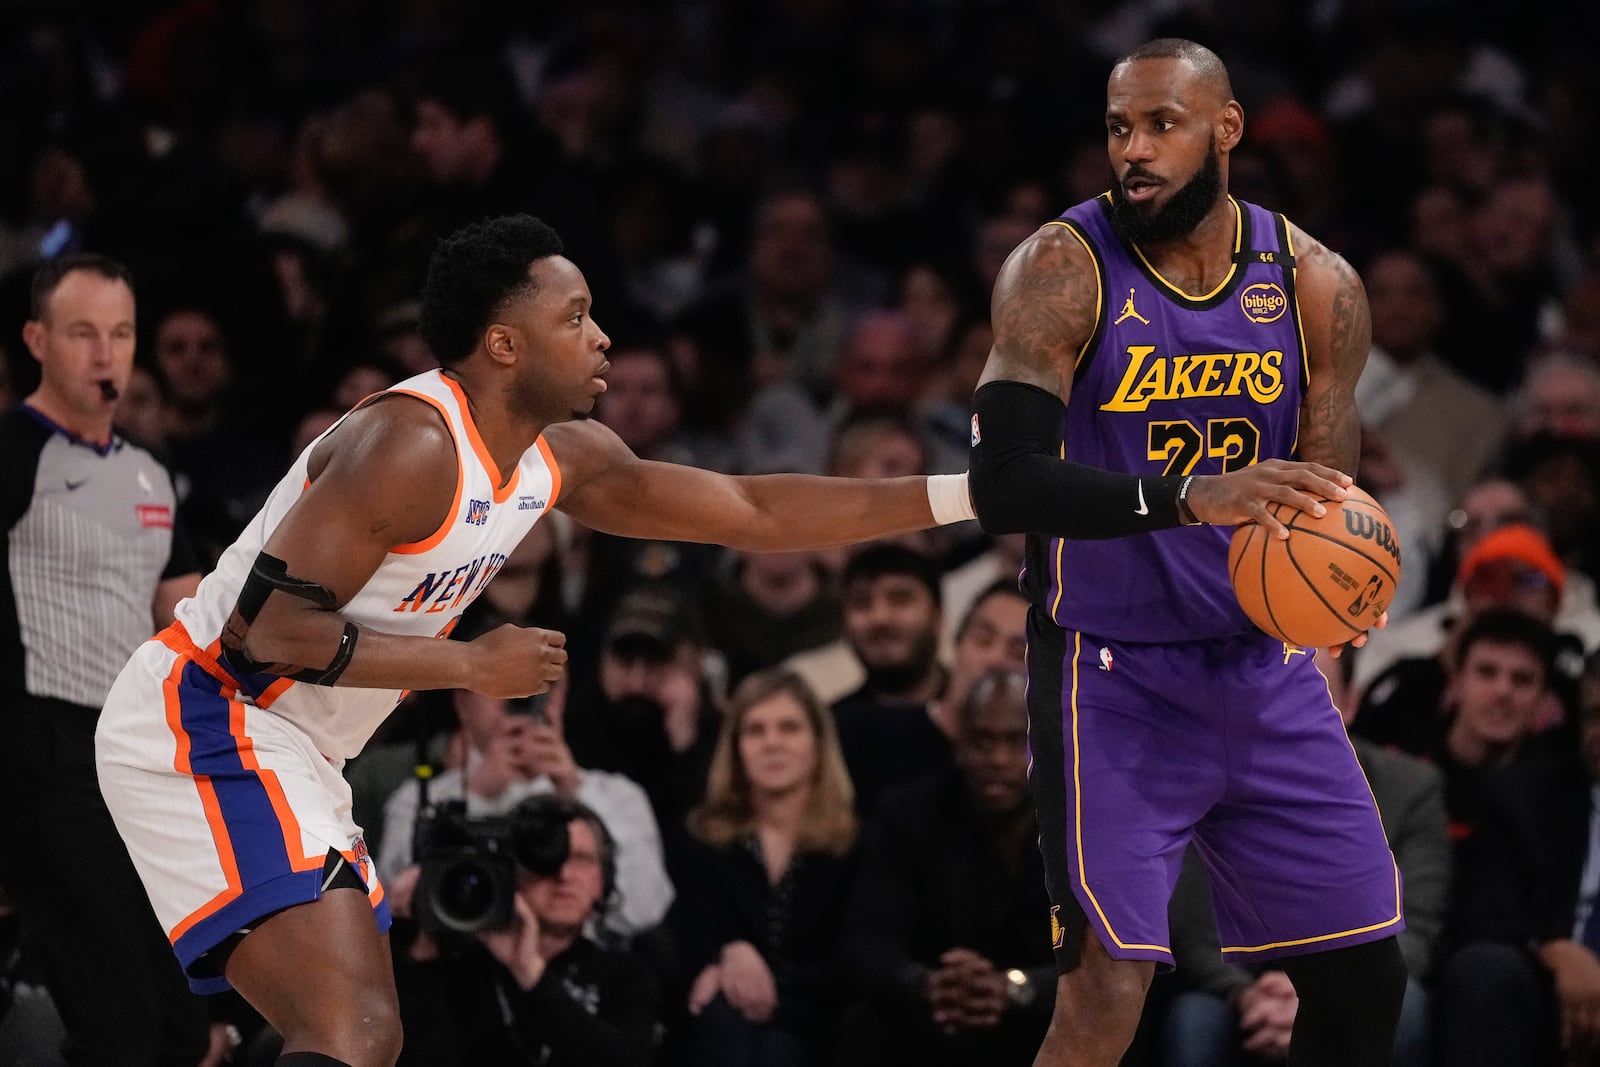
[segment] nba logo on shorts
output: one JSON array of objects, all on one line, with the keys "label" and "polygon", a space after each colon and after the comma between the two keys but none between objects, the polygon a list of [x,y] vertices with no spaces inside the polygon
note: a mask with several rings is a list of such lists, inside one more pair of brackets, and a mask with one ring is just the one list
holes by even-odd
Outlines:
[{"label": "nba logo on shorts", "polygon": [[469,509],[465,520],[468,524],[481,525],[485,524],[489,513],[490,505],[489,501],[472,499],[469,503]]},{"label": "nba logo on shorts", "polygon": [[1108,647],[1101,647],[1099,651],[1099,669],[1109,672],[1113,669],[1113,655],[1111,651]]},{"label": "nba logo on shorts", "polygon": [[973,413],[971,424],[971,445],[975,446],[979,444],[981,440],[981,435],[978,415]]},{"label": "nba logo on shorts", "polygon": [[1050,909],[1050,921],[1052,945],[1053,950],[1063,948],[1065,933],[1060,923],[1059,917],[1060,905],[1052,905]]}]

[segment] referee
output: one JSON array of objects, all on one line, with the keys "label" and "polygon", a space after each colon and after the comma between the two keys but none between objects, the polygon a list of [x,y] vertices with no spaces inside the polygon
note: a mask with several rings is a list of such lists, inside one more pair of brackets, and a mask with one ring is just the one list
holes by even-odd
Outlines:
[{"label": "referee", "polygon": [[22,337],[41,368],[41,384],[19,407],[0,415],[0,533],[5,549],[0,574],[0,884],[19,908],[25,954],[38,962],[66,1031],[62,1052],[69,1065],[168,1065],[194,1067],[208,1054],[208,1020],[205,1002],[190,993],[102,799],[94,766],[94,734],[100,707],[115,677],[135,647],[172,620],[172,608],[199,583],[194,554],[174,526],[174,489],[166,470],[147,452],[114,435],[112,423],[117,398],[130,377],[135,347],[135,298],[128,269],[105,256],[81,255],[48,261],[33,277],[31,313]]}]

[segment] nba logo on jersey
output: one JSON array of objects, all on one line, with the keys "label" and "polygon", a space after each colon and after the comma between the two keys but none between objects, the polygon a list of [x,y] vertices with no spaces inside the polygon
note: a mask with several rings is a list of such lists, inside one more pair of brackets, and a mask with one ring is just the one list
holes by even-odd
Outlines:
[{"label": "nba logo on jersey", "polygon": [[469,509],[465,520],[468,524],[481,525],[485,524],[489,515],[490,501],[471,499],[469,503]]},{"label": "nba logo on jersey", "polygon": [[1099,669],[1109,672],[1113,669],[1113,654],[1109,648],[1102,646],[1099,651]]},{"label": "nba logo on jersey", "polygon": [[981,440],[981,435],[978,415],[973,413],[971,424],[971,445],[975,446],[979,444]]}]

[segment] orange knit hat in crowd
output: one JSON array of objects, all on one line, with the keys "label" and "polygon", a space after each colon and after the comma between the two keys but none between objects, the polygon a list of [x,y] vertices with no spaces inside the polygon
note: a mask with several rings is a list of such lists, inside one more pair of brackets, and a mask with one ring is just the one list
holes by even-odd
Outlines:
[{"label": "orange knit hat in crowd", "polygon": [[1565,568],[1546,537],[1535,528],[1526,524],[1512,524],[1497,529],[1483,537],[1468,553],[1461,563],[1458,573],[1458,583],[1465,584],[1486,565],[1498,562],[1517,562],[1536,570],[1547,578],[1558,597],[1565,591]]}]

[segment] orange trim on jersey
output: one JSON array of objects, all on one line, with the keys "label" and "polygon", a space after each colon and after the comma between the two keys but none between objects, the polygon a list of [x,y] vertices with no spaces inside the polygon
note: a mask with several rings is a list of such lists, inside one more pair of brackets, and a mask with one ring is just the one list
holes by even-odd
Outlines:
[{"label": "orange trim on jersey", "polygon": [[551,487],[545,510],[545,514],[554,509],[561,490],[562,480],[560,469],[544,436],[540,434],[535,443],[545,462],[551,478]]},{"label": "orange trim on jersey", "polygon": [[343,849],[339,852],[344,858],[369,886],[368,898],[370,906],[375,909],[386,897],[386,892],[376,870],[376,859],[369,853],[364,863],[357,856],[354,849]]},{"label": "orange trim on jersey", "polygon": [[238,688],[238,682],[220,662],[220,640],[213,642],[210,649],[203,649],[195,643],[182,622],[176,620],[156,636],[156,640],[181,657],[192,660],[207,673],[235,692]]},{"label": "orange trim on jersey", "polygon": [[[210,675],[230,687],[222,694],[230,698],[240,690],[239,683],[221,663],[221,651],[220,638],[203,650],[194,642],[180,621],[175,622],[156,637],[169,649],[192,660]],[[257,707],[267,709],[296,683],[294,679],[287,677],[279,677],[269,685],[253,700]]]},{"label": "orange trim on jersey", "polygon": [[257,707],[264,709],[270,708],[274,702],[296,683],[294,679],[280,676],[255,698],[254,702]]},{"label": "orange trim on jersey", "polygon": [[[461,464],[459,442],[457,442],[457,476],[454,496],[448,513],[441,525],[428,537],[420,541],[393,546],[388,551],[394,554],[418,554],[429,550],[441,543],[454,524],[460,508],[464,488],[465,474]],[[413,397],[424,401],[435,408],[443,416],[447,430],[455,440],[455,432],[447,410],[441,401],[423,393],[402,389],[389,390],[393,394]],[[473,432],[470,420],[467,424],[469,434]]]},{"label": "orange trim on jersey", "polygon": [[520,463],[505,485],[501,486],[498,466],[480,434],[472,417],[468,400],[459,383],[450,377],[441,375],[441,379],[456,397],[459,407],[459,412],[470,442],[489,479],[495,503],[505,503],[515,490],[520,479]]}]

